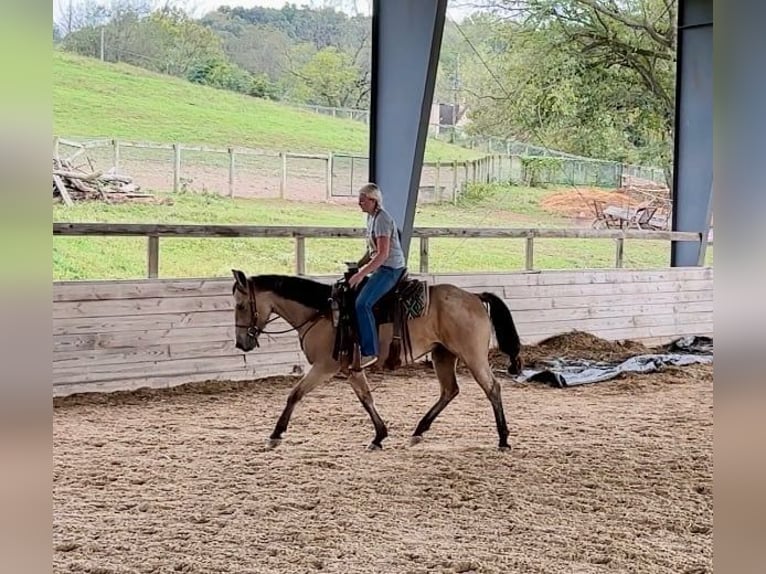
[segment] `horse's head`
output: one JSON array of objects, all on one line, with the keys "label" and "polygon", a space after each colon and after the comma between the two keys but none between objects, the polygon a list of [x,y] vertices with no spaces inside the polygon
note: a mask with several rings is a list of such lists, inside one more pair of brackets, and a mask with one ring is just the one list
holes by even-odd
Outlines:
[{"label": "horse's head", "polygon": [[265,293],[259,293],[253,284],[242,271],[232,270],[235,280],[232,291],[235,302],[235,329],[236,347],[241,350],[247,352],[259,346],[258,338],[266,324],[272,311],[271,299]]}]

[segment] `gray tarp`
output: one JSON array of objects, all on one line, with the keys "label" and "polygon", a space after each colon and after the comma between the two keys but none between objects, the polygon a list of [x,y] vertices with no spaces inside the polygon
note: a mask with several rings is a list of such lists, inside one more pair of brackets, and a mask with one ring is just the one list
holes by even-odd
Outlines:
[{"label": "gray tarp", "polygon": [[713,363],[713,339],[706,337],[685,337],[657,349],[657,353],[638,355],[616,364],[612,363],[572,359],[557,359],[546,363],[548,367],[541,370],[524,369],[521,376],[516,379],[521,382],[540,382],[561,388],[609,380],[624,372],[632,372],[645,373],[658,371],[667,366],[683,366],[691,364]]}]

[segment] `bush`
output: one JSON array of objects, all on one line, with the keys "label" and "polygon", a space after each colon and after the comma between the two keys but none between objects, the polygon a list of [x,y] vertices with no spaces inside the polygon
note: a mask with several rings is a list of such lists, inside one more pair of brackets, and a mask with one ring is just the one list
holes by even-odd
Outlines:
[{"label": "bush", "polygon": [[496,183],[466,183],[463,190],[458,196],[457,204],[463,206],[469,206],[481,204],[495,196],[503,192],[508,190],[508,184]]},{"label": "bush", "polygon": [[522,180],[524,184],[530,187],[544,187],[545,184],[557,180],[554,176],[554,172],[562,170],[564,162],[562,158],[550,157],[532,157],[526,156],[521,158],[522,170]]}]

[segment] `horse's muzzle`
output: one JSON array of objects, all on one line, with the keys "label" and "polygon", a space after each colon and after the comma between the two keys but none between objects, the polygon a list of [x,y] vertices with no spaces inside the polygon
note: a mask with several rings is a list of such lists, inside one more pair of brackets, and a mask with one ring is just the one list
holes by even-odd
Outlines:
[{"label": "horse's muzzle", "polygon": [[254,348],[259,347],[258,337],[247,336],[244,340],[239,338],[237,339],[235,344],[236,348],[242,351],[247,352],[252,351]]}]

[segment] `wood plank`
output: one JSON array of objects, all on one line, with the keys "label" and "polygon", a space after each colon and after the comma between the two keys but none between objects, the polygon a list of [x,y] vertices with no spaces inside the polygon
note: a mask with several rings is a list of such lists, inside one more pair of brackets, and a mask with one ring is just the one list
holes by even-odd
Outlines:
[{"label": "wood plank", "polygon": [[[119,140],[120,146],[125,147],[129,147],[145,149],[155,149],[170,150],[174,149],[174,144],[170,144],[146,142]],[[109,140],[104,140],[105,142],[109,142]]]},{"label": "wood plank", "polygon": [[318,160],[322,160],[327,161],[329,155],[325,154],[315,154],[292,152],[285,152],[286,157],[290,159],[301,159]]},{"label": "wood plank", "polygon": [[[130,348],[111,348],[88,350],[79,350],[54,352],[52,356],[54,370],[61,367],[65,367],[92,364],[109,364],[147,361],[172,360],[183,358],[225,356],[242,356],[243,352],[235,348],[235,341],[233,339],[222,341],[185,342],[152,345]],[[284,337],[273,341],[263,341],[260,348],[251,352],[252,356],[262,356],[267,357],[269,353],[288,351],[302,352],[298,338]]]},{"label": "wood plank", "polygon": [[[168,297],[230,296],[234,278],[221,278],[177,279],[143,279],[96,281],[66,281],[53,283],[53,302],[82,301]],[[327,284],[334,282],[339,276],[310,276],[305,277]]]},{"label": "wood plank", "polygon": [[[448,283],[461,287],[479,289],[495,286],[506,287],[525,285],[600,284],[643,282],[666,280],[690,280],[713,279],[713,270],[709,268],[681,268],[649,271],[619,270],[547,271],[483,274],[410,274],[428,280],[431,284]],[[185,296],[194,297],[208,295],[229,295],[233,281],[228,278],[209,278],[203,279],[115,280],[111,281],[76,281],[54,282],[53,300],[57,302],[113,299],[120,298],[142,298],[168,296]],[[337,279],[337,276],[310,276],[310,278],[327,284]]]},{"label": "wood plank", "polygon": [[[230,310],[225,311],[213,311],[170,313],[146,315],[135,315],[100,317],[74,317],[55,319],[53,323],[53,336],[65,335],[122,331],[151,330],[192,327],[226,327],[234,324],[234,315]],[[275,321],[274,325],[281,323],[287,326],[283,321]]]},{"label": "wood plank", "polygon": [[78,350],[57,352],[53,352],[53,365],[54,377],[57,369],[68,368],[83,368],[93,364],[108,364],[168,360],[204,356],[208,357],[241,355],[243,352],[236,350],[234,340],[225,341],[210,341],[194,343],[168,344],[153,345],[133,348],[101,349],[86,351]]},{"label": "wood plank", "polygon": [[519,323],[517,327],[521,338],[541,333],[548,333],[567,332],[572,330],[585,331],[595,334],[605,331],[614,330],[622,330],[640,333],[643,328],[672,327],[678,327],[683,325],[712,323],[711,313],[683,313],[675,315],[664,315],[652,317],[622,317],[599,319],[584,319],[572,322],[558,321],[527,323]]},{"label": "wood plank", "polygon": [[225,341],[234,339],[234,326],[226,327],[196,328],[142,331],[131,331],[75,335],[66,335],[58,336],[53,339],[53,349],[54,353],[61,351],[90,350],[108,348],[127,349],[173,342],[178,343],[186,342]]},{"label": "wood plank", "polygon": [[53,320],[74,317],[101,317],[146,314],[144,315],[200,311],[230,311],[233,317],[234,309],[233,297],[229,296],[185,297],[178,298],[172,297],[163,297],[139,299],[68,302],[62,302],[54,303],[52,312]]},{"label": "wood plank", "polygon": [[541,310],[517,311],[513,313],[514,320],[520,324],[527,325],[531,323],[560,321],[565,322],[578,322],[582,320],[593,319],[629,317],[658,316],[663,315],[672,316],[684,313],[698,312],[713,313],[713,301],[705,302],[661,304],[657,305],[649,304],[632,304],[603,306],[593,305],[585,307]]},{"label": "wood plank", "polygon": [[98,381],[86,383],[79,383],[55,384],[53,388],[53,397],[61,397],[81,393],[125,391],[130,391],[145,388],[167,388],[174,387],[189,383],[212,381],[251,381],[255,384],[264,384],[261,380],[273,377],[291,376],[294,369],[298,372],[295,376],[295,382],[299,381],[299,371],[293,363],[277,363],[259,368],[258,372],[249,370],[221,371],[210,373],[194,373],[178,375],[157,376],[149,375],[130,379],[107,381]]},{"label": "wood plank", "polygon": [[[341,227],[271,226],[198,224],[96,223],[53,222],[53,235],[81,236],[85,235],[108,236],[137,236],[156,235],[166,237],[293,237],[298,235],[310,238],[345,237],[364,237],[365,230],[361,228]],[[616,239],[621,238],[647,240],[700,242],[700,233],[682,232],[635,230],[599,230],[584,228],[423,228],[413,229],[413,237],[450,238],[499,238],[520,239],[529,237],[540,238],[603,239]]]},{"label": "wood plank", "polygon": [[650,296],[656,293],[678,292],[683,290],[692,291],[709,291],[712,287],[712,282],[707,280],[699,281],[675,281],[615,284],[610,286],[594,284],[549,286],[521,286],[504,289],[504,298],[510,300],[518,298],[543,297],[553,298],[568,296],[596,296],[608,294],[632,295],[638,297]]},{"label": "wood plank", "polygon": [[[125,349],[173,343],[216,342],[234,340],[235,334],[235,327],[233,322],[229,325],[221,327],[215,326],[177,328],[152,330],[118,331],[98,333],[81,333],[70,335],[60,335],[53,337],[53,352],[83,350],[110,349]],[[287,333],[262,337],[264,345],[270,337],[275,340],[294,338],[298,336],[292,331]]]},{"label": "wood plank", "polygon": [[179,297],[222,296],[231,295],[233,279],[216,278],[212,279],[157,279],[93,281],[66,281],[53,283],[53,302],[123,299],[161,297]]},{"label": "wood plank", "polygon": [[341,227],[314,227],[280,226],[173,224],[97,223],[79,223],[57,222],[53,224],[53,235],[78,236],[137,236],[156,235],[162,237],[213,237],[228,238],[247,237],[276,238],[281,237],[292,238],[297,236],[331,238],[363,238],[366,232],[365,228]]},{"label": "wood plank", "polygon": [[663,231],[575,228],[494,228],[418,227],[413,230],[413,237],[420,237],[427,236],[433,238],[449,237],[466,238],[513,238],[518,239],[530,237],[539,238],[598,239],[617,239],[621,238],[638,240],[685,241],[700,242],[700,234],[693,232],[681,232]]},{"label": "wood plank", "polygon": [[[53,320],[53,337],[64,335],[100,334],[110,332],[177,329],[195,327],[230,327],[234,325],[234,314],[230,311],[209,311],[120,316],[63,318]],[[276,319],[266,328],[270,337],[273,332],[289,329],[290,325],[282,319]]]},{"label": "wood plank", "polygon": [[480,274],[432,274],[434,283],[448,283],[461,287],[474,287],[501,286],[506,287],[525,286],[631,283],[676,280],[713,280],[713,270],[709,268],[672,268],[668,269],[642,270],[627,269],[565,270],[504,272]]},{"label": "wood plank", "polygon": [[[628,304],[636,300],[634,296],[622,294],[608,294],[587,296],[513,298],[505,301],[514,316],[517,311],[574,308],[587,307],[593,305],[607,306]],[[651,304],[658,304],[714,301],[714,290],[710,289],[705,291],[678,291],[652,294],[641,298],[641,301]]]},{"label": "wood plank", "polygon": [[53,181],[62,198],[62,199],[67,206],[75,205],[67,189],[59,175],[53,173]]},{"label": "wood plank", "polygon": [[248,362],[244,356],[181,359],[169,361],[155,361],[128,363],[118,365],[114,364],[93,365],[84,370],[80,368],[65,368],[57,369],[54,374],[54,385],[65,384],[123,380],[148,376],[179,376],[205,374],[211,374],[229,371],[241,371],[256,375],[263,370],[267,370],[271,363],[302,365],[303,359],[299,353],[292,351],[274,353],[269,359],[256,362]]}]

